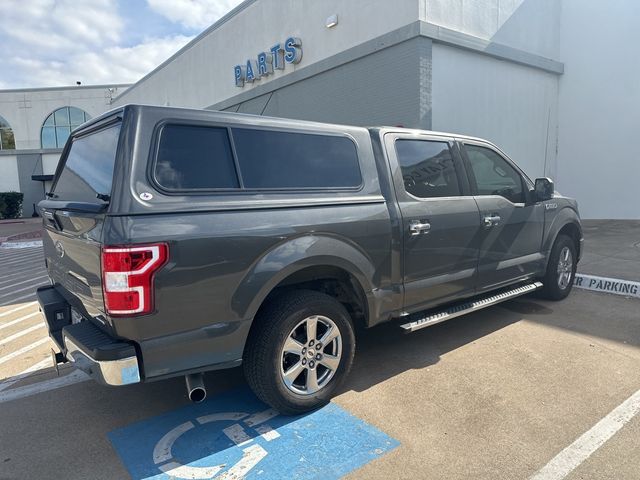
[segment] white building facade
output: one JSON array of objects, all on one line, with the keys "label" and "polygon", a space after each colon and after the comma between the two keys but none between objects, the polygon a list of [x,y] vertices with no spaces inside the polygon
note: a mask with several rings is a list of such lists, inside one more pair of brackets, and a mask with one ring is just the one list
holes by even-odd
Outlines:
[{"label": "white building facade", "polygon": [[[634,21],[640,17],[640,3],[622,0],[609,2],[576,0],[272,0],[247,0],[130,88],[120,86],[100,107],[84,109],[91,115],[129,102],[211,109],[359,125],[395,125],[460,133],[487,138],[502,147],[531,177],[552,176],[559,191],[577,198],[584,218],[640,218],[640,195],[634,185],[640,175],[640,161],[618,141],[618,136],[632,134],[640,124],[637,48],[640,32]],[[22,138],[13,124],[17,148],[38,148],[32,127]],[[4,110],[6,92],[0,92],[0,116],[12,124],[11,113]],[[52,173],[53,159],[43,163],[43,174]],[[41,129],[48,107],[42,109],[36,130]]]},{"label": "white building facade", "polygon": [[102,86],[80,86],[55,88],[0,90],[0,192],[17,191],[24,193],[23,208],[23,216],[30,216],[34,210],[34,204],[43,199],[57,165],[64,144],[72,129],[87,120],[112,108],[112,99],[126,89],[128,85],[104,85]]}]

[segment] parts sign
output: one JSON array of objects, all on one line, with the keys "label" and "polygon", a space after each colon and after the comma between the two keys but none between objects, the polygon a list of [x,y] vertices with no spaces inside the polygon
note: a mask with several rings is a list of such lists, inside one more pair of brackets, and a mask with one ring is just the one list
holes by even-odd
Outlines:
[{"label": "parts sign", "polygon": [[282,43],[277,43],[267,51],[259,52],[255,59],[249,59],[243,64],[235,65],[234,70],[235,86],[242,87],[247,83],[251,83],[262,78],[273,74],[275,70],[284,70],[286,64],[298,64],[302,58],[302,42],[300,38],[294,37],[289,37]]}]

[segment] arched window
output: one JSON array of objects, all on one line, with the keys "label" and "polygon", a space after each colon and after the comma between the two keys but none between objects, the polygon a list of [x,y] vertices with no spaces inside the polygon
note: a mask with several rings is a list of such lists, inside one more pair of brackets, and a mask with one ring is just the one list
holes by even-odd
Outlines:
[{"label": "arched window", "polygon": [[11,127],[7,121],[0,115],[0,150],[4,150],[15,149],[15,140],[13,131]]},{"label": "arched window", "polygon": [[71,131],[86,121],[90,119],[89,115],[79,108],[66,106],[56,110],[48,116],[43,124],[41,131],[41,144],[42,148],[63,148],[66,141],[70,135]]}]

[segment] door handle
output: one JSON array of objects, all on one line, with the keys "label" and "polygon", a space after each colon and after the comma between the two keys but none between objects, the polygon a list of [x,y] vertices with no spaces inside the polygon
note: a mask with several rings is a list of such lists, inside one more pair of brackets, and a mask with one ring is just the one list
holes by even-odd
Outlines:
[{"label": "door handle", "polygon": [[431,226],[429,222],[424,222],[415,220],[410,222],[409,227],[410,232],[413,237],[422,233],[429,233]]},{"label": "door handle", "polygon": [[499,215],[495,214],[491,215],[488,215],[483,218],[484,222],[484,226],[488,228],[499,225],[501,218]]}]

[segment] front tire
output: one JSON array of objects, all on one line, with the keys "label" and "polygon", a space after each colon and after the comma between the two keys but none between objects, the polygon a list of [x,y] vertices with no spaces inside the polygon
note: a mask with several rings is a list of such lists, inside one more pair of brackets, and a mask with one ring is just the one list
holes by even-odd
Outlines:
[{"label": "front tire", "polygon": [[295,415],[315,409],[327,403],[345,379],[352,365],[355,348],[355,338],[353,324],[344,306],[328,295],[313,291],[300,290],[282,294],[269,301],[256,318],[247,342],[243,361],[245,376],[249,385],[258,397],[281,413]]},{"label": "front tire", "polygon": [[550,255],[545,275],[543,279],[543,287],[540,291],[540,296],[545,299],[557,301],[566,298],[572,290],[574,280],[577,266],[577,253],[575,243],[571,237],[564,235],[559,235],[555,242]]}]

